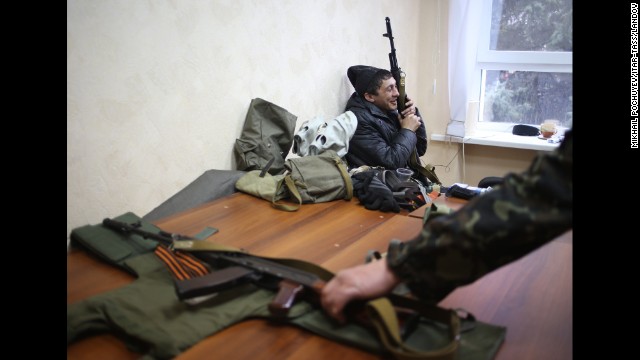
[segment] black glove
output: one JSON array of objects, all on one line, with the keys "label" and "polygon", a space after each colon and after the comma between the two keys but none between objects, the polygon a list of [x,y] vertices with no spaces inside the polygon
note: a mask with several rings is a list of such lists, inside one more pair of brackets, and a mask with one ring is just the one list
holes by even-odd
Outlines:
[{"label": "black glove", "polygon": [[399,212],[400,208],[393,196],[393,194],[389,188],[378,179],[376,171],[364,171],[356,174],[352,176],[352,181],[355,195],[365,207],[366,209],[375,210]]},{"label": "black glove", "polygon": [[356,177],[357,174],[351,177],[353,189],[353,193],[358,199],[364,193],[365,183],[362,177]]}]

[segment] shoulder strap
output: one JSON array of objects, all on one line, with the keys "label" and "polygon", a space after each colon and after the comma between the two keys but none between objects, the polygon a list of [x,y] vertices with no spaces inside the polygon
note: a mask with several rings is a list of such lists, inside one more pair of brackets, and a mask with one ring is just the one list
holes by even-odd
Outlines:
[{"label": "shoulder strap", "polygon": [[431,181],[439,185],[442,184],[434,171],[435,167],[431,164],[423,165],[422,164],[418,155],[415,148],[414,149],[410,157],[410,162],[411,168],[420,172],[424,176]]},{"label": "shoulder strap", "polygon": [[335,153],[330,154],[338,168],[343,179],[345,184],[346,190],[345,200],[350,200],[353,196],[353,187],[352,183],[351,178],[344,163],[340,157]]},{"label": "shoulder strap", "polygon": [[280,192],[280,190],[284,185],[288,190],[289,194],[297,200],[297,204],[293,205],[285,204],[272,199],[272,205],[276,208],[280,210],[289,211],[297,211],[302,204],[302,199],[300,194],[290,174],[286,174],[283,179],[279,181],[277,185],[276,194]]},{"label": "shoulder strap", "polygon": [[[454,359],[459,346],[460,336],[460,320],[456,312],[452,310],[447,310],[434,306],[430,306],[408,298],[391,294],[387,297],[383,297],[367,302],[367,312],[369,317],[376,329],[379,338],[386,349],[393,354],[394,358],[402,360],[414,359],[435,360],[450,360]],[[444,324],[448,325],[450,340],[448,344],[439,349],[430,351],[425,351],[416,349],[409,346],[403,341],[399,330],[400,328],[394,305],[410,309],[416,311],[427,318],[435,320]]]}]

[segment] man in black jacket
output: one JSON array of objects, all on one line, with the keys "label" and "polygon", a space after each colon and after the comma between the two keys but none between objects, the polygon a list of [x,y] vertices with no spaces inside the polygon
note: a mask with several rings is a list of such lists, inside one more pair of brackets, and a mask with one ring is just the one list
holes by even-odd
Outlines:
[{"label": "man in black jacket", "polygon": [[[383,167],[387,169],[410,168],[410,158],[415,148],[417,157],[425,154],[427,148],[426,129],[419,112],[411,99],[407,97],[405,110],[398,114],[398,102],[399,92],[394,79],[390,71],[369,66],[361,65],[350,66],[347,72],[348,78],[356,90],[351,96],[347,103],[345,111],[352,111],[358,119],[358,124],[354,134],[349,144],[349,151],[346,156],[347,161],[350,167],[358,167],[364,165]],[[414,177],[418,178],[426,185],[427,181],[414,168]]]}]

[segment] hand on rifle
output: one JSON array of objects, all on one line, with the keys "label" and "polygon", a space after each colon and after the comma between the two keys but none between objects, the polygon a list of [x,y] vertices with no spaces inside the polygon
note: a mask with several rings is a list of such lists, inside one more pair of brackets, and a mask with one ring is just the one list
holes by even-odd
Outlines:
[{"label": "hand on rifle", "polygon": [[402,117],[406,117],[410,115],[417,115],[416,108],[413,102],[414,101],[407,96],[406,97],[405,109],[401,112],[402,116]]},{"label": "hand on rifle", "polygon": [[416,132],[419,128],[422,122],[421,118],[419,116],[411,114],[403,118],[402,119],[400,115],[398,115],[398,121],[400,122],[400,126],[407,129],[413,131],[411,132]]},{"label": "hand on rifle", "polygon": [[388,268],[386,260],[379,260],[339,271],[323,288],[321,294],[321,303],[326,313],[337,320],[341,323],[345,323],[346,319],[343,310],[348,302],[355,300],[364,300],[376,298],[387,294],[393,290],[400,282],[396,275]]}]

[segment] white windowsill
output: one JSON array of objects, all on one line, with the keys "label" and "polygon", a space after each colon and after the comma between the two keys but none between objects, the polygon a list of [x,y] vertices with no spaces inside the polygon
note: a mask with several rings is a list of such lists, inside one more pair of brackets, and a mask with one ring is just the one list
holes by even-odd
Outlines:
[{"label": "white windowsill", "polygon": [[477,130],[471,134],[465,136],[464,138],[442,134],[431,134],[431,141],[455,142],[467,144],[481,145],[534,150],[543,151],[552,151],[559,146],[559,141],[559,136],[564,134],[564,128],[551,138],[555,142],[552,143],[545,139],[538,138],[538,136],[524,136],[514,135],[510,132],[490,131]]}]

